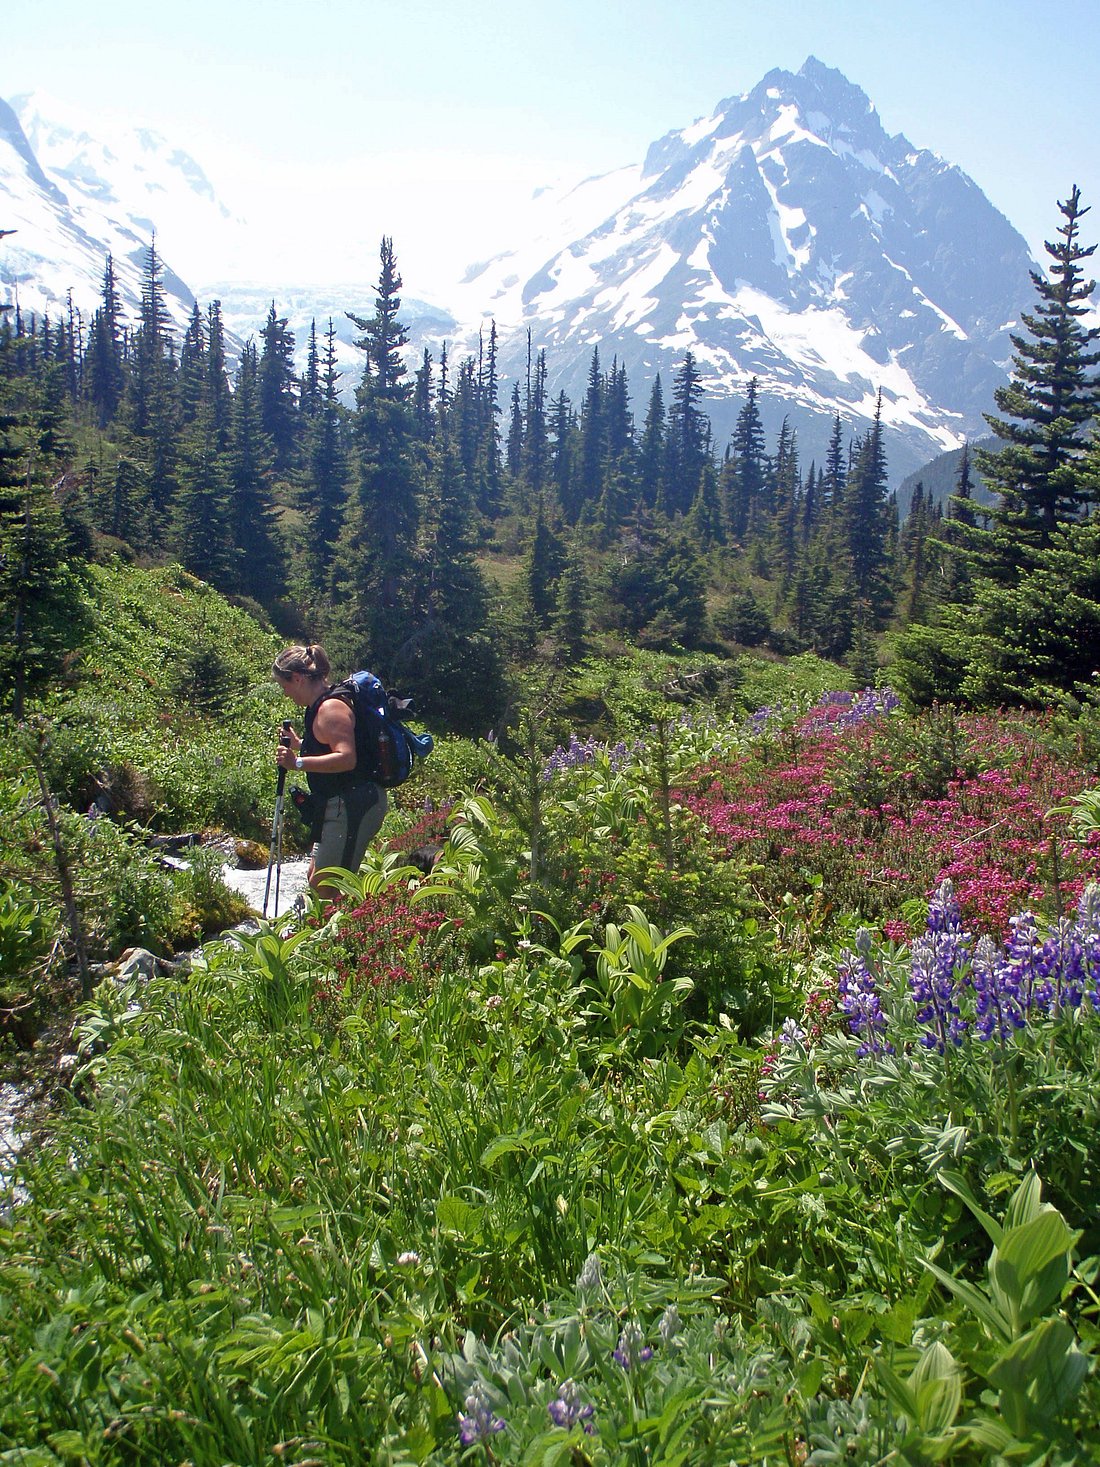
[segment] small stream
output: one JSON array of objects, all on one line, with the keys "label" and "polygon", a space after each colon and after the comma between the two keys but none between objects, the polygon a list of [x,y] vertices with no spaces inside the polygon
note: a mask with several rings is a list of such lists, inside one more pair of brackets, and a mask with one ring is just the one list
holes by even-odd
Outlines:
[{"label": "small stream", "polygon": [[10,1193],[10,1177],[15,1160],[23,1139],[19,1126],[19,1107],[24,1095],[18,1086],[8,1083],[0,1084],[0,1216],[8,1202],[18,1201],[18,1195]]},{"label": "small stream", "polygon": [[[267,917],[272,920],[285,914],[293,905],[297,897],[305,890],[309,863],[308,857],[297,857],[284,861],[278,871],[278,879],[275,868],[271,874]],[[268,879],[267,868],[256,870],[246,870],[227,865],[223,868],[222,877],[226,884],[245,899],[257,915],[262,914]],[[276,904],[276,878],[278,882],[278,899]]]}]

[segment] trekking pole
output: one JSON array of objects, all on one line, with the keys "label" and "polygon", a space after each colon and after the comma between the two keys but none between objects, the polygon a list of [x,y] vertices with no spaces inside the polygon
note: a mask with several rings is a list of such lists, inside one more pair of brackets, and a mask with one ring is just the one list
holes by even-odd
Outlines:
[{"label": "trekking pole", "polygon": [[[275,867],[275,900],[273,916],[277,916],[281,867],[281,858],[285,796],[286,770],[280,766],[278,773],[275,805],[272,823],[272,830],[262,915],[266,920],[268,912],[268,903],[271,886],[272,868]],[[291,725],[289,720],[284,720],[279,742],[282,747],[289,747]]]}]

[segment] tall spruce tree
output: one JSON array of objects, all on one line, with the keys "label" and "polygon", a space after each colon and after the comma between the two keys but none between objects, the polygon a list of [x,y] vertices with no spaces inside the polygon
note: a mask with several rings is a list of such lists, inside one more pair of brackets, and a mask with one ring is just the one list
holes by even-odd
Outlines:
[{"label": "tall spruce tree", "polygon": [[890,599],[887,546],[890,523],[887,502],[887,466],[882,427],[882,402],[880,393],[872,426],[860,443],[847,482],[841,511],[854,595],[863,610],[862,617],[879,626],[888,612]]},{"label": "tall spruce tree", "polygon": [[275,470],[278,475],[288,475],[295,461],[297,420],[297,381],[294,369],[294,337],[288,326],[287,318],[278,316],[273,300],[260,336],[262,343],[258,368],[259,397],[263,429],[271,441],[275,456]]},{"label": "tall spruce tree", "polygon": [[104,270],[101,304],[94,314],[89,332],[82,384],[84,396],[92,405],[97,425],[102,430],[114,419],[121,401],[125,383],[123,367],[121,309],[115,279],[112,255],[107,255]]},{"label": "tall spruce tree", "polygon": [[661,497],[665,450],[666,419],[660,373],[654,378],[638,451],[638,485],[641,502],[650,509],[654,508]]},{"label": "tall spruce tree", "polygon": [[1078,517],[1090,497],[1078,469],[1085,450],[1088,426],[1100,410],[1100,379],[1094,370],[1100,361],[1100,327],[1083,323],[1096,282],[1084,278],[1082,265],[1097,249],[1080,245],[1080,222],[1089,209],[1082,207],[1080,191],[1075,185],[1068,199],[1058,205],[1064,219],[1057,242],[1044,244],[1050,258],[1049,277],[1031,272],[1039,303],[1020,317],[1030,336],[1012,336],[1014,369],[1010,382],[995,392],[996,405],[1004,416],[985,415],[1003,446],[996,452],[978,450],[975,463],[988,487],[998,495],[988,531],[974,529],[966,536],[980,573],[1007,582],[1035,561],[1036,553],[1050,544],[1058,524]]},{"label": "tall spruce tree", "polygon": [[573,492],[564,508],[567,520],[574,524],[599,501],[602,492],[607,438],[604,401],[605,383],[601,369],[598,347],[594,347],[590,363],[585,394],[580,415],[578,460]]},{"label": "tall spruce tree", "polygon": [[1091,475],[1087,423],[1100,409],[1098,331],[1082,321],[1094,283],[1083,278],[1081,264],[1094,250],[1079,244],[1079,225],[1085,211],[1076,186],[1060,208],[1059,242],[1047,244],[1051,279],[1032,273],[1040,305],[1022,318],[1031,338],[1015,337],[1014,373],[1008,386],[997,393],[997,406],[1012,419],[988,418],[1003,443],[999,451],[975,455],[984,481],[999,496],[981,525],[969,493],[956,493],[944,534],[965,552],[968,574],[955,578],[952,601],[937,607],[933,625],[912,627],[898,643],[896,664],[899,683],[916,702],[952,696],[990,707],[1014,700],[1041,705],[1097,675],[1100,589],[1096,579],[1097,480]]},{"label": "tall spruce tree", "polygon": [[154,238],[146,250],[139,323],[129,355],[129,368],[125,399],[126,426],[142,441],[147,471],[146,542],[155,547],[163,545],[176,487],[175,473],[178,441],[177,369],[170,317],[164,295],[163,269]]},{"label": "tall spruce tree", "polygon": [[32,377],[8,376],[11,339],[0,342],[0,695],[16,719],[23,717],[25,698],[37,684],[58,673],[64,653],[79,643],[86,622],[79,590],[80,550],[64,507],[67,462],[71,447],[58,422],[57,407],[67,394],[62,365],[42,362]]},{"label": "tall spruce tree", "polygon": [[484,517],[492,517],[499,513],[502,495],[500,437],[498,422],[501,409],[498,401],[497,330],[495,321],[491,324],[487,349],[481,352],[479,335],[479,366],[477,382],[477,395],[479,442],[476,478],[477,491],[476,498],[477,508]]},{"label": "tall spruce tree", "polygon": [[743,542],[756,524],[764,492],[766,461],[764,430],[757,402],[758,382],[755,377],[750,380],[746,393],[746,400],[738,414],[731,443],[728,513],[732,532],[736,539]]},{"label": "tall spruce tree", "polygon": [[215,299],[208,307],[206,322],[206,349],[207,397],[210,407],[211,429],[218,452],[224,452],[228,442],[231,413],[231,396],[227,364],[224,328],[220,300]]},{"label": "tall spruce tree", "polygon": [[224,592],[236,589],[238,550],[234,543],[231,512],[231,486],[224,462],[214,446],[211,409],[208,403],[202,402],[194,419],[181,434],[177,465],[178,487],[173,506],[170,541],[173,552],[185,569]]},{"label": "tall spruce tree", "polygon": [[346,440],[345,412],[339,400],[340,373],[338,362],[335,327],[331,317],[327,325],[321,371],[321,403],[308,429],[306,452],[308,466],[307,487],[303,505],[307,528],[308,577],[315,597],[327,589],[332,575],[332,558],[343,525],[348,491],[348,450]]},{"label": "tall spruce tree", "polygon": [[659,507],[668,515],[683,515],[688,512],[697,492],[703,467],[708,457],[709,425],[700,406],[704,391],[694,354],[689,350],[675,376],[667,429],[663,503]]},{"label": "tall spruce tree", "polygon": [[502,667],[498,646],[489,626],[489,592],[474,555],[474,497],[445,422],[431,451],[433,467],[426,497],[425,552],[421,568],[421,583],[416,597],[418,625],[398,669],[402,694],[415,696],[419,714],[467,734],[484,733],[497,720],[504,700]]},{"label": "tall spruce tree", "polygon": [[243,350],[235,380],[226,464],[228,475],[230,506],[229,517],[230,539],[234,548],[233,581],[235,589],[269,607],[281,593],[285,583],[282,548],[273,498],[275,451],[263,424],[259,365],[254,343],[249,341]]},{"label": "tall spruce tree", "polygon": [[402,283],[391,238],[383,237],[380,248],[380,269],[374,315],[366,318],[347,313],[362,334],[357,343],[367,359],[357,394],[353,427],[357,450],[357,514],[345,523],[338,559],[338,614],[346,620],[355,661],[370,659],[385,677],[400,675],[415,628],[414,589],[423,465],[403,356],[408,339],[400,319]]}]

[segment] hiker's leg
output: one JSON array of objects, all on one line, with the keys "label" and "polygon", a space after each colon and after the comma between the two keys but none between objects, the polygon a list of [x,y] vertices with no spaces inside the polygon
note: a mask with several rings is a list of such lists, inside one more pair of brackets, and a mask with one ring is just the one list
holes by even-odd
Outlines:
[{"label": "hiker's leg", "polygon": [[388,809],[387,791],[375,784],[371,783],[350,791],[347,801],[348,830],[344,851],[344,866],[355,873],[359,870],[368,845],[381,827]]},{"label": "hiker's leg", "polygon": [[357,873],[368,844],[380,828],[388,808],[386,792],[374,784],[350,790],[347,796],[333,796],[326,804],[325,817],[320,836],[313,848],[308,884],[325,900],[333,900],[339,892],[319,876],[328,868],[337,867]]}]

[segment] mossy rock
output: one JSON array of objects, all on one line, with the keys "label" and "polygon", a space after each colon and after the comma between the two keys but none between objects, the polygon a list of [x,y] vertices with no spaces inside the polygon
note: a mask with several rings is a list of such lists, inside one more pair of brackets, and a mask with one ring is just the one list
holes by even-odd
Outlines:
[{"label": "mossy rock", "polygon": [[234,842],[233,848],[237,863],[240,868],[246,870],[254,870],[261,869],[267,866],[269,858],[269,849],[257,842],[238,837]]}]

